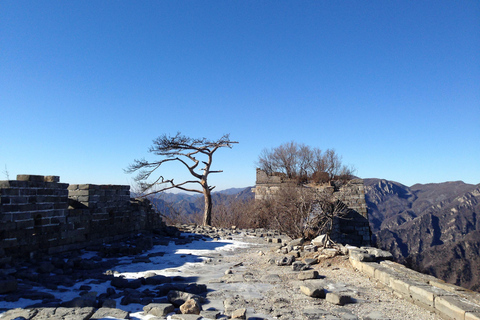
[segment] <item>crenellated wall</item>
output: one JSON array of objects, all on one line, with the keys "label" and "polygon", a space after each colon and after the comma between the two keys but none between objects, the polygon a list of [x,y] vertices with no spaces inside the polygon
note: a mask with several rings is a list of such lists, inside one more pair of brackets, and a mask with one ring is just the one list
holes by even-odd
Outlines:
[{"label": "crenellated wall", "polygon": [[65,251],[84,247],[90,244],[116,240],[138,231],[160,229],[165,227],[161,217],[153,210],[149,201],[130,199],[130,186],[112,185],[74,184],[59,183],[59,176],[18,175],[16,180],[0,181],[0,263],[3,257],[27,256],[33,252],[42,252],[51,253]]},{"label": "crenellated wall", "polygon": [[[341,218],[337,218],[334,224],[331,237],[335,242],[360,246],[371,246],[371,231],[369,225],[364,186],[362,179],[354,179],[337,188],[331,185],[321,185],[309,186],[316,188],[322,192],[330,193],[337,199],[343,202],[348,208],[348,214]],[[256,200],[261,200],[266,198],[273,194],[284,184],[292,182],[282,174],[276,173],[272,175],[268,175],[263,171],[257,168],[256,183],[254,190]]]}]

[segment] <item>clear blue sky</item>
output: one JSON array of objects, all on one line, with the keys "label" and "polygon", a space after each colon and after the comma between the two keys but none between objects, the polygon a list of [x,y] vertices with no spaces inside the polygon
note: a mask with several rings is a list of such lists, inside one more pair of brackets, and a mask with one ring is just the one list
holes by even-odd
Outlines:
[{"label": "clear blue sky", "polygon": [[[58,175],[66,183],[129,184],[133,178],[122,171],[136,158],[156,159],[146,151],[154,138],[165,133],[174,135],[178,130],[189,136],[216,139],[227,133],[240,144],[217,152],[213,169],[223,169],[224,173],[210,176],[210,182],[219,189],[252,186],[255,181],[255,163],[262,149],[274,147],[292,140],[322,149],[333,148],[342,156],[345,164],[355,166],[359,177],[391,179],[407,185],[458,180],[480,184],[480,1],[473,1],[112,1],[39,1],[3,0],[0,5],[0,180],[5,178],[5,166],[12,179],[18,174]],[[162,176],[180,181],[185,176],[178,168],[165,166]]]}]

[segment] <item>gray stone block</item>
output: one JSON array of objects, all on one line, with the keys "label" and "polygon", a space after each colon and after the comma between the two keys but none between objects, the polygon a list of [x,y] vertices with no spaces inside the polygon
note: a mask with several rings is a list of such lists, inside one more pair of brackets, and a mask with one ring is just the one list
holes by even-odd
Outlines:
[{"label": "gray stone block", "polygon": [[325,297],[326,301],[334,304],[342,306],[350,302],[351,301],[351,297],[343,293],[331,292],[327,292]]}]

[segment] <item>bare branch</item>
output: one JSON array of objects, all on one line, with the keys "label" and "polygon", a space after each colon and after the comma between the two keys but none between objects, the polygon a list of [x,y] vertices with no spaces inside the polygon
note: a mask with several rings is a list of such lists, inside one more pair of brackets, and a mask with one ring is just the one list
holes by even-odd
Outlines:
[{"label": "bare branch", "polygon": [[[239,143],[230,140],[229,134],[225,134],[219,140],[211,140],[204,138],[191,138],[183,135],[179,132],[174,136],[169,136],[165,134],[152,141],[153,145],[149,148],[149,152],[165,158],[155,162],[150,162],[144,159],[134,161],[124,172],[131,173],[138,171],[138,175],[134,178],[139,184],[143,192],[151,191],[144,196],[146,196],[175,188],[185,191],[204,193],[205,201],[204,224],[210,224],[211,216],[211,197],[210,192],[215,187],[210,187],[207,182],[208,175],[211,173],[217,173],[224,172],[221,170],[210,171],[214,152],[220,148],[225,147],[231,148],[233,144]],[[171,180],[165,180],[161,175],[152,182],[148,181],[156,171],[164,164],[171,161],[177,161],[183,164],[192,176],[198,180],[175,183]],[[202,190],[192,189],[184,186],[189,183],[198,183],[202,186]],[[200,161],[205,164],[202,174],[196,172]],[[170,184],[169,186],[156,189],[163,184]],[[206,157],[206,160],[197,159],[197,157]]]}]

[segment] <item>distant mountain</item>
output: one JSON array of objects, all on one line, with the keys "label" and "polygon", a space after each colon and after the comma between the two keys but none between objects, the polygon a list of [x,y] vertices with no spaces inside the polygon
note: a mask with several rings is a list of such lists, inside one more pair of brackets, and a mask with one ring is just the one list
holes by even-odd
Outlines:
[{"label": "distant mountain", "polygon": [[[199,193],[198,194],[194,193],[190,194],[186,193],[171,193],[163,192],[165,193],[160,193],[150,198],[157,210],[165,215],[171,214],[175,211],[179,214],[184,215],[188,215],[199,212],[202,212],[204,207],[204,202],[203,195]],[[232,188],[216,192],[212,192],[212,200],[214,204],[220,201],[226,201],[230,199],[240,199],[245,200],[254,198],[254,194],[251,187],[246,188]]]},{"label": "distant mountain", "polygon": [[372,231],[377,244],[381,248],[391,251],[397,260],[419,271],[431,274],[446,281],[474,290],[480,291],[480,220],[478,216],[480,212],[480,185],[466,184],[460,181],[431,184],[418,184],[408,187],[396,182],[380,179],[364,179],[367,206],[369,210],[369,218]]}]

